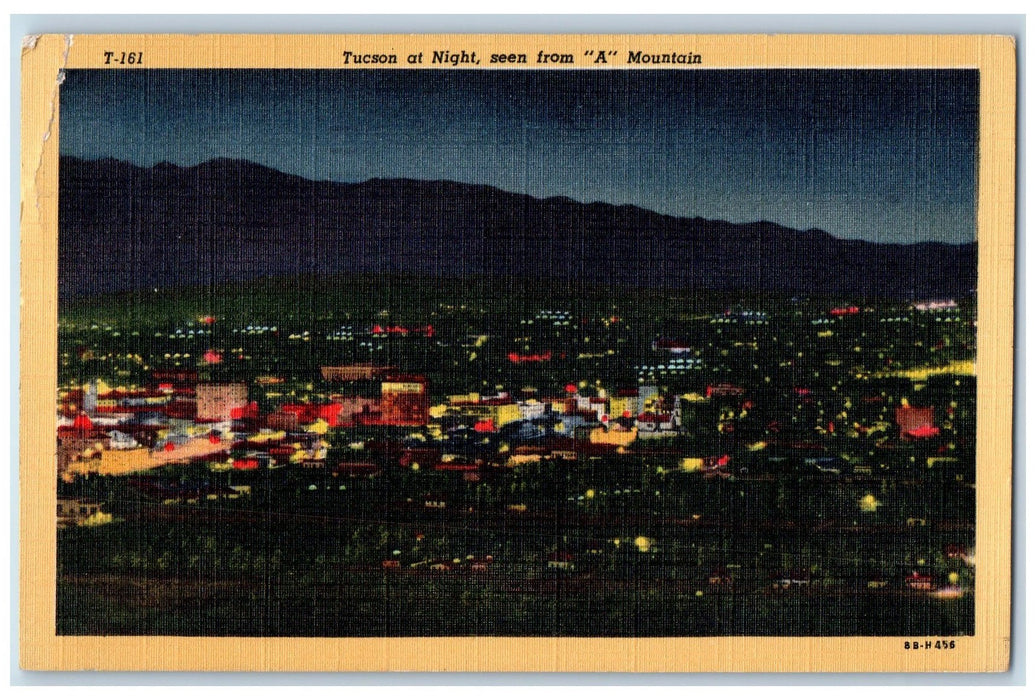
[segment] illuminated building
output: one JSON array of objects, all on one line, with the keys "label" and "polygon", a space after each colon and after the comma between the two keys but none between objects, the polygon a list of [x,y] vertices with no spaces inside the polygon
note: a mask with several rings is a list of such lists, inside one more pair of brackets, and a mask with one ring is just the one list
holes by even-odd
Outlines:
[{"label": "illuminated building", "polygon": [[157,369],[151,371],[151,385],[157,388],[174,389],[172,390],[190,388],[197,384],[198,380],[198,373],[196,370],[182,369]]},{"label": "illuminated building", "polygon": [[913,306],[915,310],[922,311],[939,311],[959,308],[954,299],[947,299],[945,300],[935,300],[915,303]]},{"label": "illuminated building", "polygon": [[595,428],[590,431],[590,442],[596,444],[606,444],[626,447],[630,445],[637,439],[637,429],[632,430],[614,429],[610,430],[603,428]]},{"label": "illuminated building", "polygon": [[642,408],[639,391],[636,389],[620,389],[610,399],[609,412],[612,417],[633,416],[639,414]]},{"label": "illuminated building", "polygon": [[324,380],[341,382],[356,381],[367,381],[383,377],[397,369],[391,366],[377,366],[371,363],[359,363],[342,366],[327,366],[321,367],[321,373]]},{"label": "illuminated building", "polygon": [[379,397],[350,397],[332,394],[333,401],[341,406],[337,424],[343,426],[354,426],[363,422],[358,419],[359,416],[369,416],[375,413],[380,413],[381,401]]},{"label": "illuminated building", "polygon": [[312,403],[296,404],[286,404],[281,406],[279,413],[286,414],[291,414],[295,416],[294,422],[296,426],[313,423],[318,420],[323,420],[328,423],[328,427],[338,427],[344,404],[336,402],[316,404]]},{"label": "illuminated building", "polygon": [[478,401],[453,403],[450,407],[450,412],[456,415],[462,415],[473,419],[490,430],[495,430],[506,424],[522,419],[522,410],[518,404],[509,399],[500,398],[480,399]]},{"label": "illuminated building", "polygon": [[429,402],[427,392],[427,380],[421,375],[391,375],[381,384],[381,422],[386,425],[415,426],[424,425],[429,422]]},{"label": "illuminated building", "polygon": [[663,337],[655,339],[652,343],[652,350],[657,351],[666,351],[674,354],[687,353],[693,350],[689,342],[679,339]]},{"label": "illuminated building", "polygon": [[895,419],[900,431],[900,438],[916,435],[928,436],[925,434],[934,429],[934,408],[930,407],[924,408],[905,406],[896,407]]},{"label": "illuminated building", "polygon": [[242,409],[248,405],[248,385],[239,381],[238,383],[202,383],[198,385],[196,390],[197,406],[197,421],[228,421],[232,419],[232,412],[236,409]]},{"label": "illuminated building", "polygon": [[714,385],[709,385],[706,389],[706,397],[733,396],[742,396],[745,392],[744,388],[728,383],[722,383]]}]

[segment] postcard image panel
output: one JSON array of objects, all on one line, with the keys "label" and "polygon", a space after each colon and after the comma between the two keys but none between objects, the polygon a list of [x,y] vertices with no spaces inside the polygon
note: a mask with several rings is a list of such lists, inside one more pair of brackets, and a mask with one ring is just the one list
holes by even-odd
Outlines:
[{"label": "postcard image panel", "polygon": [[22,481],[22,664],[28,668],[243,670],[1004,670],[1009,648],[1011,367],[1013,231],[1013,44],[999,37],[523,36],[106,36],[36,36],[23,49],[23,332]]}]

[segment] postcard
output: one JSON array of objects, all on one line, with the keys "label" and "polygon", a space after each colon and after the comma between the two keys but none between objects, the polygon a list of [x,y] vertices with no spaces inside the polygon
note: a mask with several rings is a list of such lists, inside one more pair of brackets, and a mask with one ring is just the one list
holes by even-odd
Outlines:
[{"label": "postcard", "polygon": [[536,35],[125,35],[27,36],[22,49],[21,266],[20,660],[31,670],[354,671],[1005,671],[1010,654],[1015,106],[1015,49],[1010,38],[990,36]]}]

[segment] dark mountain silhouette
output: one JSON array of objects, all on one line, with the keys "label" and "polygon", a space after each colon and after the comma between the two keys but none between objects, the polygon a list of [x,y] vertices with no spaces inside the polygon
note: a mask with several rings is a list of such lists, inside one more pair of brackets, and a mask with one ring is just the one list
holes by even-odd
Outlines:
[{"label": "dark mountain silhouette", "polygon": [[819,230],[798,231],[768,222],[744,224],[667,216],[633,206],[578,202],[562,197],[539,199],[483,186],[444,181],[372,180],[357,184],[312,181],[244,161],[221,159],[186,168],[164,163],[146,169],[115,160],[86,161],[63,156],[60,163],[59,216],[59,295],[64,300],[100,293],[253,279],[264,276],[382,272],[444,276],[491,275],[567,279],[579,284],[910,298],[965,294],[976,288],[976,246],[931,243],[900,245],[841,240]]}]

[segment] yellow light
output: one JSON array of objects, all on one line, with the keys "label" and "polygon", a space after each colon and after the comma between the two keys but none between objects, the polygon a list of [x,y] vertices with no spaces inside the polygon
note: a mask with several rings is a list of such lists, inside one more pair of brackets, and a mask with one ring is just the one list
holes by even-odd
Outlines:
[{"label": "yellow light", "polygon": [[880,504],[880,503],[873,494],[867,494],[859,500],[859,507],[864,512],[875,512]]},{"label": "yellow light", "polygon": [[652,541],[648,538],[644,536],[638,536],[634,541],[635,546],[642,552],[647,552],[651,550]]},{"label": "yellow light", "polygon": [[948,577],[949,582],[952,584],[957,584],[959,580],[959,574],[955,572],[951,572]]},{"label": "yellow light", "polygon": [[704,468],[704,458],[686,457],[681,460],[681,469],[688,472],[699,471]]},{"label": "yellow light", "polygon": [[592,489],[588,489],[585,494],[586,499],[593,499],[595,495],[595,491]]}]

